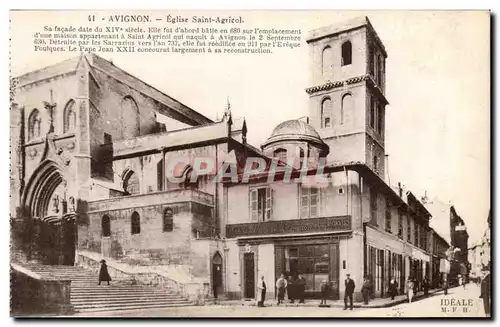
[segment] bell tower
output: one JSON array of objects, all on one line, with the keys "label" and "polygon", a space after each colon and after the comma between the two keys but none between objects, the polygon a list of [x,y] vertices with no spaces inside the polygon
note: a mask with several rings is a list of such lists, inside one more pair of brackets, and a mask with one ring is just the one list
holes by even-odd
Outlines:
[{"label": "bell tower", "polygon": [[367,17],[360,17],[337,25],[333,25],[311,31],[307,38],[310,56],[310,87],[306,89],[310,99],[309,109],[310,123],[320,134],[324,142],[330,146],[330,152],[327,158],[329,164],[345,164],[351,162],[365,163],[383,178],[385,173],[385,108],[388,103],[385,96],[385,64],[387,56],[385,48]]}]

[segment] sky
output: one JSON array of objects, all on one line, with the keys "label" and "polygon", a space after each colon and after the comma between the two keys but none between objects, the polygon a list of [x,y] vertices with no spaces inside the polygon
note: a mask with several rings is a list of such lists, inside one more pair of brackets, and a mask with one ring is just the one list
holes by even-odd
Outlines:
[{"label": "sky", "polygon": [[[386,77],[386,96],[390,104],[386,107],[386,152],[389,156],[389,175],[391,184],[401,183],[419,197],[426,193],[429,198],[446,203],[451,202],[466,223],[470,236],[470,247],[484,234],[490,202],[490,21],[488,12],[428,11],[261,11],[233,11],[220,14],[243,17],[245,23],[239,28],[252,28],[301,29],[304,35],[310,30],[359,16],[367,16],[384,44],[388,53]],[[259,147],[279,122],[308,115],[308,96],[304,90],[309,86],[309,55],[307,44],[303,40],[301,48],[275,50],[271,55],[204,55],[109,53],[97,53],[121,68],[212,119],[221,118],[229,96],[233,116],[245,117],[248,128],[248,142]],[[65,26],[86,24],[88,13],[59,11],[33,15],[27,12],[11,14],[11,72],[13,76],[49,65],[74,56],[74,53],[34,53],[31,41],[32,33],[43,30],[45,24]],[[163,14],[180,14],[173,10]],[[204,13],[188,12],[192,15]]]}]

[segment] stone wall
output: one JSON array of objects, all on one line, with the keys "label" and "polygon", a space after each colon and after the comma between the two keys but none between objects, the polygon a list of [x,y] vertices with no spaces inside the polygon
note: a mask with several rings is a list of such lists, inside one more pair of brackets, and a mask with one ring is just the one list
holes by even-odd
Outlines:
[{"label": "stone wall", "polygon": [[70,300],[70,296],[71,280],[47,280],[34,277],[11,266],[11,278],[10,282],[11,296],[11,301],[10,303],[12,316],[23,316],[47,313],[56,314],[67,314],[72,312],[72,308]]}]

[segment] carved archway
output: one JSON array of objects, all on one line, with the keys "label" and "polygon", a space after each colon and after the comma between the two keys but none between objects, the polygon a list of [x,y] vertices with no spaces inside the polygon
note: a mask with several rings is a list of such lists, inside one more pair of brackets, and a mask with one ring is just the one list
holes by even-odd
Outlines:
[{"label": "carved archway", "polygon": [[57,163],[49,159],[42,162],[34,171],[28,182],[22,198],[23,207],[27,210],[32,218],[43,218],[49,214],[49,202],[56,189],[62,184],[66,183],[63,170]]},{"label": "carved archway", "polygon": [[29,180],[22,197],[22,204],[25,211],[33,223],[30,236],[30,258],[45,264],[56,264],[73,265],[76,245],[76,228],[75,224],[76,214],[74,211],[73,204],[67,192],[67,183],[65,177],[66,175],[64,169],[61,165],[50,159],[45,159],[41,163],[35,170]]}]

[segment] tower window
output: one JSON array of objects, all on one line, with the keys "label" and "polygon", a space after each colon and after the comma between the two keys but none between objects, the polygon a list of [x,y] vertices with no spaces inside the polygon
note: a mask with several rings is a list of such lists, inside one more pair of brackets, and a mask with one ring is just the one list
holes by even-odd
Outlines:
[{"label": "tower window", "polygon": [[322,74],[323,76],[327,76],[331,75],[333,66],[332,50],[330,46],[327,46],[323,49],[322,54]]},{"label": "tower window", "polygon": [[345,120],[345,113],[347,112],[351,112],[352,110],[352,95],[350,94],[345,94],[342,98],[342,103],[340,115],[340,124],[344,124]]},{"label": "tower window", "polygon": [[342,56],[342,66],[349,65],[352,63],[352,45],[350,41],[347,41],[343,43],[341,48]]},{"label": "tower window", "polygon": [[373,167],[375,171],[376,173],[378,169],[378,157],[375,155],[373,159]]},{"label": "tower window", "polygon": [[331,99],[330,98],[326,98],[322,101],[321,110],[321,118],[322,128],[327,128],[331,126],[331,116],[333,104]]}]

